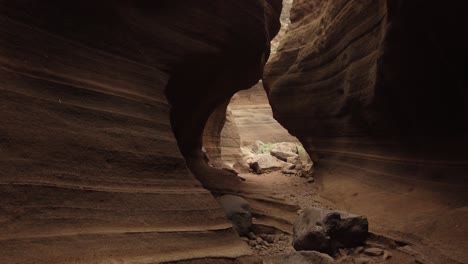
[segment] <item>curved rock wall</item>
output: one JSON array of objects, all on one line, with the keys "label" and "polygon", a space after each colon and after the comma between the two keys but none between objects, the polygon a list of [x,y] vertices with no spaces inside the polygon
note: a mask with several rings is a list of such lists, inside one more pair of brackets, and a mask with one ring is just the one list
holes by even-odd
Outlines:
[{"label": "curved rock wall", "polygon": [[265,143],[286,142],[298,142],[296,138],[290,135],[287,130],[278,123],[273,117],[272,110],[265,92],[262,82],[260,82],[248,90],[241,90],[233,96],[229,104],[229,108],[232,113],[234,122],[235,122],[238,129],[241,143],[241,146],[252,145],[257,139]]},{"label": "curved rock wall", "polygon": [[222,168],[224,166],[233,166],[242,156],[240,148],[240,137],[236,122],[231,111],[228,107],[229,100],[218,107],[210,116],[204,129],[203,140],[203,146],[206,152],[209,163],[218,168]]},{"label": "curved rock wall", "polygon": [[187,170],[183,155],[189,156],[197,151],[205,116],[222,99],[257,82],[268,53],[268,42],[278,29],[279,1],[173,1],[46,1],[27,0],[23,1],[0,1],[0,178],[0,263],[156,263],[208,257],[224,261],[251,253],[245,243],[238,239],[216,201]]},{"label": "curved rock wall", "polygon": [[321,196],[334,206],[369,216],[371,229],[413,243],[417,251],[424,252],[427,263],[446,263],[467,262],[466,255],[468,230],[463,222],[468,216],[468,190],[466,174],[468,168],[467,119],[467,41],[459,37],[467,33],[468,21],[462,10],[467,10],[467,1],[454,1],[443,3],[436,1],[317,1],[295,0],[291,12],[291,25],[278,51],[270,60],[265,71],[264,80],[275,118],[305,145],[317,166],[316,177],[321,183]]}]

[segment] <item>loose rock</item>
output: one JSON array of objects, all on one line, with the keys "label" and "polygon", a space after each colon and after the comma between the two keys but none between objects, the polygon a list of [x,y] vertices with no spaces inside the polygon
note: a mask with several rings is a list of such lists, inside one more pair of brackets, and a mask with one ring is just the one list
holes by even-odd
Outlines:
[{"label": "loose rock", "polygon": [[257,237],[256,240],[257,244],[261,244],[263,241],[261,237]]},{"label": "loose rock", "polygon": [[243,198],[238,196],[230,195],[225,195],[217,198],[217,199],[223,208],[225,213],[227,217],[231,222],[233,226],[240,235],[247,235],[252,225],[252,216],[250,206],[248,202]]},{"label": "loose rock", "polygon": [[293,157],[288,157],[286,160],[286,162],[294,164],[297,164],[299,161],[298,157],[292,156]]},{"label": "loose rock", "polygon": [[289,142],[280,142],[282,143],[275,144],[272,149],[271,151],[275,151],[290,152],[295,154],[299,154],[298,153],[297,145],[295,143]]},{"label": "loose rock", "polygon": [[251,169],[258,174],[260,174],[273,171],[282,169],[285,163],[268,154],[259,154],[248,159],[247,161]]},{"label": "loose rock", "polygon": [[319,208],[309,208],[304,210],[304,213],[300,215],[294,226],[293,233],[294,231],[293,247],[297,250],[314,250],[327,253],[334,253],[339,247],[354,247],[359,245],[366,239],[368,232],[368,222],[366,217],[351,214],[346,212],[330,210]]},{"label": "loose rock", "polygon": [[364,249],[364,247],[362,246],[358,246],[360,247],[356,247],[353,251],[354,254],[358,254],[362,252]]},{"label": "loose rock", "polygon": [[255,235],[253,232],[249,232],[247,235],[247,237],[251,240],[256,240],[256,236]]},{"label": "loose rock", "polygon": [[259,140],[256,140],[252,146],[252,152],[257,153],[262,147],[263,146],[266,144]]},{"label": "loose rock", "polygon": [[284,174],[296,174],[296,171],[288,169],[283,169],[282,172]]},{"label": "loose rock", "polygon": [[365,250],[364,248],[364,253],[368,254],[366,255],[375,256],[379,256],[383,254],[383,250],[379,248],[366,248]]},{"label": "loose rock", "polygon": [[277,150],[272,150],[270,154],[275,157],[281,160],[286,162],[288,158],[293,158],[297,159],[298,157],[298,155],[292,152],[289,152]]},{"label": "loose rock", "polygon": [[391,256],[388,251],[384,250],[383,257],[382,255],[383,260],[385,260],[391,257]]}]

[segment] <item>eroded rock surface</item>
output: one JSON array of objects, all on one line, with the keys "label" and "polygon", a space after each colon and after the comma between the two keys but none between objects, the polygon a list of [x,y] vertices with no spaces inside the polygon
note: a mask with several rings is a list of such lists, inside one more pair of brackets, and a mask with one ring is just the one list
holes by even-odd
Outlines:
[{"label": "eroded rock surface", "polygon": [[466,63],[468,42],[456,36],[468,34],[468,22],[463,10],[467,10],[468,2],[460,0],[444,4],[438,1],[407,0],[399,1],[295,0],[291,12],[291,24],[282,43],[267,65],[263,80],[275,117],[290,133],[298,138],[310,154],[315,164],[315,174],[322,187],[321,193],[335,207],[367,215],[374,228],[387,234],[413,241],[429,262],[468,261],[465,253],[468,249],[466,243],[455,245],[450,241],[464,241],[468,230],[461,219],[468,218],[468,188],[466,177],[468,158],[468,127]]},{"label": "eroded rock surface", "polygon": [[177,0],[159,1],[28,1],[0,1],[0,168],[0,263],[155,263],[204,258],[232,259],[250,254],[250,250],[237,236],[230,226],[221,208],[206,189],[193,176],[218,174],[202,165],[201,133],[210,112],[237,91],[254,85],[261,76],[263,66],[268,56],[269,42],[279,28],[278,20],[280,1],[181,1]]}]

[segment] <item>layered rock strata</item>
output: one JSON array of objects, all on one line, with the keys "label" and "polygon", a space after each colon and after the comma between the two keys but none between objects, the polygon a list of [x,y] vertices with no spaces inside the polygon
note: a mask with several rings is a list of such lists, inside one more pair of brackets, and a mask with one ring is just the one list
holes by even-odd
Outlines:
[{"label": "layered rock strata", "polygon": [[468,250],[466,240],[468,230],[463,222],[468,216],[468,190],[466,174],[468,167],[467,138],[468,104],[466,71],[467,41],[458,37],[467,33],[468,22],[463,10],[467,10],[467,1],[453,1],[447,4],[436,1],[316,1],[295,0],[291,12],[291,25],[275,56],[271,58],[264,75],[264,82],[275,118],[303,143],[317,166],[316,175],[322,187],[322,195],[333,206],[369,216],[370,230],[378,230],[413,243],[416,250],[425,254],[424,261],[438,263],[468,262],[464,253]]},{"label": "layered rock strata", "polygon": [[264,62],[268,56],[268,43],[278,29],[279,1],[70,1],[27,1],[0,1],[0,180],[0,263],[156,263],[203,258],[220,259],[219,263],[251,253],[248,247],[237,237],[214,198],[187,169],[184,156],[189,159],[189,167],[199,176],[193,165],[201,148],[201,133],[208,114],[225,98],[256,83],[261,75]]}]

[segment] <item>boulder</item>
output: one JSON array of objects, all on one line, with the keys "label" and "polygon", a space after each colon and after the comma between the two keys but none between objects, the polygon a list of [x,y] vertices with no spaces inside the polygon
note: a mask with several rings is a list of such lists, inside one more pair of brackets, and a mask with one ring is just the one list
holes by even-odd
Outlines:
[{"label": "boulder", "polygon": [[243,198],[238,196],[230,195],[224,195],[217,198],[218,201],[223,208],[227,218],[230,220],[233,226],[240,235],[247,235],[250,231],[252,224],[252,216],[250,206],[248,202]]},{"label": "boulder", "polygon": [[264,260],[263,264],[308,264],[312,263],[317,264],[330,264],[334,263],[334,259],[328,255],[314,251],[302,251],[300,252],[295,252],[285,255],[279,255],[273,256]]},{"label": "boulder", "polygon": [[272,149],[271,151],[277,151],[295,153],[293,154],[298,154],[298,151],[297,146],[295,143],[287,142],[280,142],[282,143],[275,144]]},{"label": "boulder", "polygon": [[297,250],[314,250],[327,253],[334,253],[338,248],[347,247],[356,247],[363,243],[368,234],[368,221],[366,217],[352,214],[346,212],[319,208],[308,208],[301,214],[295,223],[293,231],[294,235],[293,240],[293,247]]},{"label": "boulder", "polygon": [[286,162],[288,159],[289,158],[298,159],[298,155],[292,152],[287,152],[279,150],[271,150],[270,154],[275,157],[281,160]]},{"label": "boulder", "polygon": [[286,162],[290,163],[295,164],[299,162],[299,160],[298,156],[290,156],[292,157],[288,157],[286,161]]},{"label": "boulder", "polygon": [[248,159],[247,161],[251,169],[258,174],[269,172],[282,169],[285,164],[286,163],[280,160],[279,160],[272,156],[268,154],[260,154]]}]

